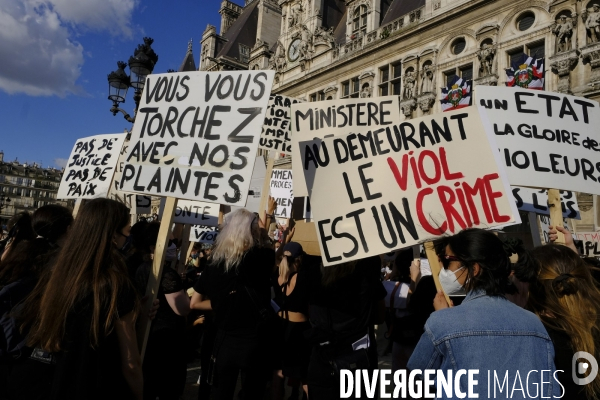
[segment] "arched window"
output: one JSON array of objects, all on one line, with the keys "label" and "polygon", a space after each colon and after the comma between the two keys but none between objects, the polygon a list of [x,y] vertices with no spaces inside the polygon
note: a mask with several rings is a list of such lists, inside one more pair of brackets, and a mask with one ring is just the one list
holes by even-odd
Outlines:
[{"label": "arched window", "polygon": [[361,5],[356,7],[354,11],[353,20],[353,33],[355,34],[361,32],[366,34],[367,17],[368,11],[366,5]]}]

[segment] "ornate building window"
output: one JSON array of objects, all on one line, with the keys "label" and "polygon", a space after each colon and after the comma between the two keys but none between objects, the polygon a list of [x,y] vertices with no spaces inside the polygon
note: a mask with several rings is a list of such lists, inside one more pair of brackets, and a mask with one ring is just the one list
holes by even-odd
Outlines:
[{"label": "ornate building window", "polygon": [[444,71],[444,84],[448,87],[455,75],[465,80],[469,80],[473,79],[473,64],[468,64],[451,70]]},{"label": "ornate building window", "polygon": [[453,42],[451,46],[451,50],[454,55],[457,55],[463,52],[466,47],[466,42],[464,38],[458,38]]},{"label": "ornate building window", "polygon": [[545,43],[544,39],[539,41],[533,42],[510,50],[507,52],[509,60],[509,67],[514,63],[512,62],[517,62],[523,52],[534,59],[537,59],[545,57]]},{"label": "ornate building window", "polygon": [[342,94],[341,98],[357,98],[359,97],[360,87],[359,79],[358,77],[354,77],[347,81],[342,82]]},{"label": "ornate building window", "polygon": [[239,44],[239,48],[240,62],[244,63],[248,63],[249,61],[250,51],[250,47],[247,46],[242,44]]},{"label": "ornate building window", "polygon": [[367,6],[363,4],[355,8],[353,16],[353,31],[352,29],[353,34],[362,33],[362,34],[366,33],[367,18],[368,12]]},{"label": "ornate building window", "polygon": [[517,28],[521,31],[525,31],[529,29],[534,24],[535,20],[535,15],[533,12],[529,11],[520,15],[517,19]]},{"label": "ornate building window", "polygon": [[380,96],[395,95],[400,95],[401,81],[401,64],[399,62],[395,63],[389,64],[379,69],[380,75],[379,94]]},{"label": "ornate building window", "polygon": [[321,101],[325,100],[325,95],[324,91],[319,91],[309,95],[309,101],[312,102]]}]

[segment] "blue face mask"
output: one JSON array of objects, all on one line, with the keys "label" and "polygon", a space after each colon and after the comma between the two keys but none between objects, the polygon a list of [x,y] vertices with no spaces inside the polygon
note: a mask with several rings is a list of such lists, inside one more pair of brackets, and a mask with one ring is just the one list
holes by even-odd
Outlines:
[{"label": "blue face mask", "polygon": [[192,254],[191,257],[193,259],[197,259],[198,258],[198,254],[196,253],[197,254]]}]

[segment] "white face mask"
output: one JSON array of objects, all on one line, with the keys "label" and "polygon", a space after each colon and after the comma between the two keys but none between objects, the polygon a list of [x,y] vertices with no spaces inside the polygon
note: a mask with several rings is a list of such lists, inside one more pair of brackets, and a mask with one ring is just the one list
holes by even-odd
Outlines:
[{"label": "white face mask", "polygon": [[465,296],[466,294],[463,286],[457,280],[456,273],[461,270],[465,268],[464,266],[455,271],[451,271],[448,269],[441,269],[439,276],[440,283],[445,293],[449,296]]}]

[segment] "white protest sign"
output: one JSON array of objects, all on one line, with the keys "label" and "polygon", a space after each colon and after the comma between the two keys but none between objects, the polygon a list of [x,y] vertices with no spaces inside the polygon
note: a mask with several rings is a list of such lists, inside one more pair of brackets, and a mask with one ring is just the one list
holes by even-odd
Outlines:
[{"label": "white protest sign", "polygon": [[105,134],[78,139],[75,144],[69,157],[60,185],[57,195],[57,199],[89,199],[106,197],[109,190],[122,145],[126,134]]},{"label": "white protest sign", "polygon": [[[524,187],[512,186],[511,189],[517,205],[517,207],[520,211],[533,212],[539,214],[548,215],[550,214],[550,210],[548,206],[548,200],[547,189],[536,189]],[[560,191],[561,197],[561,204],[564,218],[581,219],[576,196],[572,191]]]},{"label": "white protest sign", "polygon": [[392,126],[372,125],[360,133],[309,141],[300,143],[301,161],[303,166],[324,264],[331,265],[384,253],[454,233],[469,227],[489,228],[521,222],[507,180],[504,175],[492,137],[486,134],[476,108],[468,107],[463,109],[406,121]]},{"label": "white protest sign", "polygon": [[[398,96],[385,96],[374,98],[353,98],[341,100],[335,100],[292,104],[292,165],[294,193],[296,197],[308,196],[307,188],[298,144],[299,142],[332,135],[338,136],[361,131],[366,132],[372,127],[380,126],[384,129],[400,123],[400,110]],[[381,136],[394,134],[391,130],[380,134]],[[356,145],[363,147],[365,142],[357,142]]]},{"label": "white protest sign", "polygon": [[216,227],[211,227],[198,225],[194,225],[190,231],[190,235],[189,240],[193,242],[206,243],[210,243],[210,244],[214,243],[218,235],[218,231]]},{"label": "white protest sign", "polygon": [[507,171],[509,182],[513,185],[567,190],[600,195],[600,168],[596,167],[600,161],[600,104],[592,100],[559,93],[506,87],[477,86],[476,91],[479,106],[483,120],[489,119],[489,124],[485,123],[486,129],[495,135],[502,159]]},{"label": "white protest sign", "polygon": [[120,191],[118,187],[125,163],[126,155],[129,141],[125,140],[122,146],[116,166],[112,184],[107,197],[125,204],[130,210],[131,214],[151,214],[151,197],[133,194]]},{"label": "white protest sign", "polygon": [[[218,226],[218,221],[220,205],[218,204],[185,200],[179,200],[175,209],[173,223],[189,224],[193,225],[214,226]],[[159,215],[161,218],[165,207],[165,197],[160,202]]]},{"label": "white protest sign", "polygon": [[600,232],[582,232],[578,233],[573,233],[573,238],[580,254],[589,257],[600,257],[600,250],[599,246],[600,240]]},{"label": "white protest sign", "polygon": [[257,156],[255,161],[249,188],[248,195],[245,207],[231,206],[231,212],[239,208],[245,208],[252,212],[259,212],[263,184],[266,178],[266,166],[264,158],[261,156]]},{"label": "white protest sign", "polygon": [[[538,215],[538,219],[542,233],[543,239],[544,244],[549,244],[550,242],[548,231],[551,224],[550,216],[542,215]],[[563,224],[564,228],[569,229],[568,223],[566,219],[563,219]]]},{"label": "white protest sign", "polygon": [[274,151],[288,155],[292,154],[291,128],[290,123],[291,104],[302,102],[300,100],[277,94],[271,94],[268,105],[263,128],[259,144],[259,148]]},{"label": "white protest sign", "polygon": [[290,218],[291,217],[293,201],[294,198],[292,182],[292,171],[283,169],[273,169],[270,180],[270,195],[276,200],[277,204],[275,215],[278,217]]},{"label": "white protest sign", "polygon": [[245,205],[257,148],[275,71],[256,71],[189,72],[148,75],[133,129],[126,162],[120,184],[123,191],[232,205]]}]

